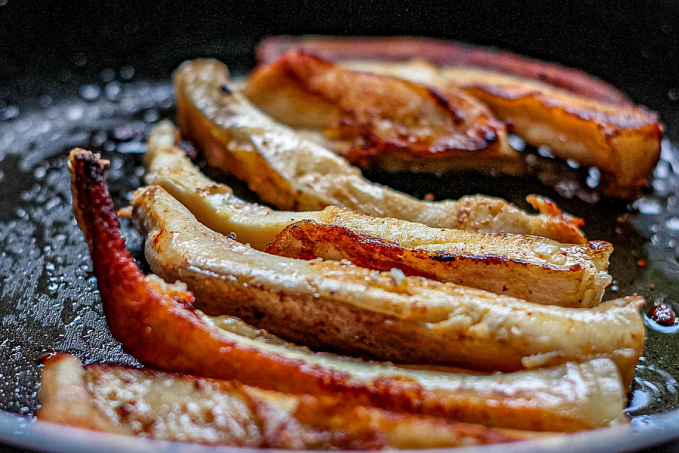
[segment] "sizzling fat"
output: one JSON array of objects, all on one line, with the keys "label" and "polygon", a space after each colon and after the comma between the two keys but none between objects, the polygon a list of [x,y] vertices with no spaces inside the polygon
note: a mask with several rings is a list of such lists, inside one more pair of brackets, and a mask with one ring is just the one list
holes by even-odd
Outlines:
[{"label": "sizzling fat", "polygon": [[235,315],[295,342],[310,345],[315,349],[332,350],[399,362],[460,366],[473,369],[510,371],[596,357],[609,357],[618,364],[625,381],[629,382],[643,345],[644,328],[638,309],[644,299],[633,297],[606,302],[593,309],[573,309],[541,305],[466,287],[415,277],[397,278],[393,275],[329,261],[302,261],[263,253],[205,227],[182,205],[161,188],[151,187],[134,193],[132,220],[146,238],[146,257],[155,273],[169,281],[183,280],[196,295],[199,307],[210,314]]},{"label": "sizzling fat", "polygon": [[412,171],[442,171],[449,167],[460,169],[485,165],[491,169],[500,169],[506,172],[519,171],[522,164],[521,156],[509,146],[504,125],[495,118],[486,106],[456,87],[436,88],[394,77],[347,70],[315,56],[299,52],[289,52],[271,65],[260,66],[250,77],[244,92],[250,101],[277,121],[292,127],[324,132],[327,144],[355,165],[366,167],[377,161],[382,166],[402,165]]},{"label": "sizzling fat", "polygon": [[113,203],[105,185],[104,176],[107,163],[86,152],[76,150],[69,156],[74,200],[74,212],[87,240],[109,328],[125,349],[142,363],[156,369],[222,379],[234,379],[246,384],[283,392],[337,395],[349,401],[360,401],[381,407],[489,425],[534,430],[569,431],[605,426],[623,418],[624,393],[616,367],[609,359],[600,359],[527,372],[481,376],[397,369],[389,364],[378,365],[357,360],[303,352],[231,332],[224,325],[217,326],[193,309],[193,296],[183,284],[169,285],[155,277],[146,277],[126,249]]},{"label": "sizzling fat", "polygon": [[348,162],[322,146],[303,138],[290,129],[273,121],[250,104],[245,97],[228,86],[228,71],[224,65],[214,60],[198,60],[184,63],[173,75],[177,93],[179,118],[182,134],[195,143],[204,151],[210,165],[231,173],[243,180],[264,200],[282,209],[301,210],[318,210],[330,205],[342,206],[380,217],[391,217],[425,224],[431,227],[530,234],[548,237],[562,242],[577,243],[585,242],[578,219],[540,207],[541,215],[531,216],[500,199],[480,196],[465,197],[457,201],[427,202],[416,199],[364,179],[356,168],[351,167]]},{"label": "sizzling fat", "polygon": [[662,129],[656,114],[639,106],[610,104],[586,98],[536,81],[479,68],[461,67],[437,67],[421,61],[395,63],[362,61],[349,61],[342,64],[349,68],[400,77],[441,87],[448,86],[459,87],[486,104],[499,118],[512,123],[514,132],[530,144],[536,146],[546,145],[559,157],[573,160],[583,165],[597,167],[603,172],[605,188],[610,195],[626,197],[635,195],[655,166],[659,158]]},{"label": "sizzling fat", "polygon": [[611,104],[630,105],[631,101],[625,95],[612,86],[580,70],[522,56],[490,47],[483,47],[456,42],[417,37],[398,36],[392,37],[322,36],[292,36],[281,35],[264,38],[258,45],[256,51],[257,61],[262,64],[272,64],[282,55],[295,49],[317,55],[332,61],[339,61],[355,59],[383,61],[404,61],[416,58],[441,66],[478,67],[542,82],[580,96]]},{"label": "sizzling fat", "polygon": [[63,353],[47,359],[42,372],[42,383],[39,396],[42,405],[37,416],[42,420],[108,432],[130,434],[162,440],[194,442],[205,444],[288,449],[361,449],[450,447],[507,442],[535,437],[537,433],[502,430],[426,417],[398,414],[370,407],[347,404],[338,398],[287,394],[245,386],[236,381],[223,381],[101,364],[82,365],[77,358]]},{"label": "sizzling fat", "polygon": [[[229,187],[206,178],[175,145],[176,130],[168,121],[154,127],[149,139],[149,147],[144,159],[146,170],[145,180],[148,184],[161,186],[186,206],[205,225],[225,235],[235,234],[238,240],[263,251],[276,238],[268,252],[298,258],[348,259],[358,265],[387,271],[395,267],[407,273],[465,285],[544,304],[579,307],[597,306],[610,279],[606,271],[612,247],[607,243],[597,240],[584,245],[568,245],[540,237],[431,228],[417,223],[387,218],[376,218],[338,207],[327,207],[323,211],[305,212],[276,211],[244,201],[234,195]],[[308,219],[315,223],[304,222],[288,228],[292,223]],[[275,236],[287,228],[281,236]]]}]

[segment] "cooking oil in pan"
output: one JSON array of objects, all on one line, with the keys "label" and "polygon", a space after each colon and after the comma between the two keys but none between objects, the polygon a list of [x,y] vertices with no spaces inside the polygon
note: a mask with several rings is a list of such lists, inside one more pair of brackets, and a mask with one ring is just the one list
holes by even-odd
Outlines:
[{"label": "cooking oil in pan", "polygon": [[[123,352],[106,327],[87,248],[70,210],[70,177],[65,163],[68,149],[78,146],[101,152],[112,163],[106,179],[117,206],[125,205],[132,191],[143,183],[139,156],[146,150],[144,140],[154,122],[173,115],[173,92],[169,82],[132,82],[134,68],[126,68],[122,71],[102,70],[101,82],[85,84],[68,97],[45,94],[16,105],[0,100],[0,296],[3,303],[0,307],[0,409],[30,415],[37,409],[36,392],[39,382],[38,357],[52,349],[72,352],[87,361],[110,361],[134,365],[138,362]],[[449,178],[368,173],[369,177],[420,197],[432,193],[438,200],[478,192],[509,197],[511,201],[526,208],[524,197],[529,193],[543,193],[556,199],[564,208],[586,220],[585,231],[589,237],[607,240],[615,245],[610,271],[616,281],[607,291],[608,298],[637,292],[648,299],[647,313],[655,304],[667,303],[676,310],[679,297],[679,244],[679,162],[676,150],[665,141],[661,161],[654,175],[651,191],[630,206],[619,202],[600,201],[594,210],[589,202],[597,201],[596,171],[566,164],[557,172],[537,154],[530,154],[541,183],[499,178],[457,178],[462,184],[449,185]],[[678,327],[662,325],[649,318],[647,346],[630,393],[629,415],[641,420],[646,415],[679,408]],[[134,256],[144,265],[141,238],[123,221],[124,232]],[[241,194],[246,189],[235,180],[226,179]],[[226,178],[214,170],[206,169],[211,177]],[[511,142],[518,148],[527,148],[515,137]]]}]

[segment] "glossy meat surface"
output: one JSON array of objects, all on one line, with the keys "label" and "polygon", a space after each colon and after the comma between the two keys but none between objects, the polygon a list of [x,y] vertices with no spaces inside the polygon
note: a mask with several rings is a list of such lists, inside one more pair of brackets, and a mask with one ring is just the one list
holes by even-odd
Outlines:
[{"label": "glossy meat surface", "polygon": [[103,364],[82,365],[77,358],[63,353],[47,359],[43,370],[40,397],[42,404],[38,417],[42,420],[108,432],[135,435],[154,439],[220,445],[267,448],[315,450],[320,449],[362,449],[450,447],[509,442],[532,437],[537,434],[502,430],[426,417],[398,414],[370,407],[348,404],[335,397],[285,394],[242,385],[236,381],[223,381]]},{"label": "glossy meat surface", "polygon": [[[144,160],[146,171],[145,180],[148,184],[161,186],[193,213],[198,220],[210,228],[227,236],[233,234],[242,242],[262,251],[275,239],[268,251],[276,254],[307,259],[318,257],[335,260],[349,259],[359,266],[387,271],[397,267],[408,275],[418,275],[465,285],[544,304],[579,307],[597,306],[610,279],[606,271],[612,247],[607,242],[595,241],[582,245],[566,245],[540,237],[432,228],[408,221],[373,217],[343,208],[327,207],[323,211],[305,212],[276,211],[238,199],[228,186],[216,183],[203,175],[175,145],[176,130],[168,121],[153,128]],[[292,227],[287,226],[305,219],[315,223],[304,222]]]},{"label": "glossy meat surface", "polygon": [[657,114],[639,106],[604,103],[561,90],[540,82],[478,68],[460,67],[436,67],[421,61],[393,63],[362,61],[349,61],[344,63],[344,67],[404,78],[439,87],[455,86],[462,89],[488,106],[498,118],[512,124],[512,130],[529,144],[535,146],[548,146],[557,157],[573,160],[581,165],[598,167],[603,173],[602,189],[609,195],[623,197],[634,197],[659,160],[662,129]]},{"label": "glossy meat surface", "polygon": [[607,302],[588,310],[541,305],[466,287],[417,277],[402,277],[330,261],[307,261],[275,256],[261,252],[206,228],[182,205],[160,188],[151,187],[134,193],[132,220],[146,238],[146,257],[153,271],[167,281],[183,280],[194,294],[199,308],[212,315],[234,315],[296,343],[308,345],[316,350],[327,350],[402,363],[418,363],[455,366],[488,371],[510,371],[608,356],[618,364],[625,382],[629,382],[643,345],[644,327],[638,310],[643,301],[641,297],[630,297]]},{"label": "glossy meat surface", "polygon": [[[635,198],[658,160],[663,129],[656,113],[633,103],[617,90],[601,81],[580,71],[523,57],[506,52],[448,42],[406,37],[384,38],[294,37],[281,36],[264,39],[257,50],[260,63],[270,64],[290,52],[306,52],[338,63],[345,68],[402,78],[442,89],[451,88],[461,89],[486,105],[498,118],[507,122],[512,130],[532,146],[548,146],[557,157],[573,160],[581,165],[598,167],[602,172],[601,192],[612,197]],[[518,166],[499,166],[494,171],[517,175]],[[487,165],[483,159],[475,159],[476,168],[483,170]],[[407,166],[399,166],[392,170],[407,170]],[[390,170],[388,160],[381,166]]]},{"label": "glossy meat surface", "polygon": [[281,209],[300,210],[318,210],[330,205],[342,206],[380,217],[391,217],[420,223],[439,228],[455,228],[476,231],[497,231],[545,236],[562,242],[581,243],[586,241],[579,227],[581,220],[552,210],[536,215],[529,215],[501,199],[479,196],[469,196],[456,201],[428,202],[419,200],[368,181],[345,160],[319,145],[303,138],[290,129],[275,122],[253,107],[242,94],[222,87],[228,84],[228,71],[224,65],[214,60],[198,60],[184,63],[173,75],[177,94],[179,119],[182,135],[195,143],[205,154],[209,164],[230,173],[243,180],[265,201]]},{"label": "glossy meat surface", "polygon": [[108,323],[112,333],[132,355],[142,363],[157,369],[220,379],[236,379],[245,384],[289,393],[340,394],[343,398],[370,403],[377,406],[489,425],[534,430],[569,431],[605,426],[623,419],[624,393],[616,367],[608,358],[534,371],[486,376],[464,375],[397,368],[389,364],[375,364],[323,354],[316,354],[225,330],[195,311],[192,305],[193,297],[182,284],[169,285],[154,277],[145,277],[125,248],[115,210],[105,185],[104,174],[107,163],[84,151],[73,151],[69,162],[73,177],[74,211],[88,243]]},{"label": "glossy meat surface", "polygon": [[271,64],[287,52],[297,49],[318,55],[331,61],[349,60],[357,58],[384,61],[405,61],[418,58],[439,66],[457,66],[482,68],[538,81],[581,96],[607,103],[624,105],[632,103],[624,94],[610,85],[580,70],[525,57],[490,47],[468,45],[457,42],[413,37],[350,37],[328,36],[270,36],[262,40],[257,49],[258,63]]},{"label": "glossy meat surface", "polygon": [[441,171],[446,168],[464,168],[471,162],[481,160],[492,170],[501,167],[504,172],[518,171],[522,164],[521,156],[509,146],[503,124],[495,119],[488,108],[458,88],[452,86],[439,88],[412,82],[405,79],[347,70],[312,55],[299,52],[289,52],[271,65],[261,66],[250,76],[244,93],[253,104],[277,121],[292,127],[323,132],[327,143],[336,152],[360,167],[401,165],[413,170]]}]

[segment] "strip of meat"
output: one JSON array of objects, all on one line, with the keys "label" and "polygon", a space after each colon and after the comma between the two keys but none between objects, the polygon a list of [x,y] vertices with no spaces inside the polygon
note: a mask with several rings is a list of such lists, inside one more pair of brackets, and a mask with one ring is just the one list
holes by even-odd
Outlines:
[{"label": "strip of meat", "polygon": [[521,56],[493,48],[461,44],[456,42],[412,37],[349,37],[327,36],[272,36],[261,41],[257,48],[257,61],[262,64],[271,64],[287,52],[297,49],[318,55],[331,61],[362,59],[386,61],[402,61],[418,58],[440,66],[469,66],[483,68],[538,81],[587,98],[613,104],[633,104],[626,96],[614,87],[582,71]]},{"label": "strip of meat", "polygon": [[[528,236],[462,232],[458,230],[440,230],[405,224],[401,221],[390,219],[380,223],[371,223],[372,218],[337,208],[326,208],[323,225],[307,219],[290,225],[276,236],[266,251],[276,255],[309,260],[319,258],[338,261],[347,260],[358,266],[384,271],[398,270],[407,275],[417,275],[437,280],[459,284],[546,305],[555,305],[567,307],[592,307],[599,304],[605,288],[612,279],[601,265],[606,263],[610,248],[606,243],[595,241],[587,245],[569,246]],[[406,238],[414,238],[414,244],[409,244]]]},{"label": "strip of meat", "polygon": [[598,102],[530,81],[480,70],[461,68],[442,68],[440,73],[446,87],[450,84],[460,87],[486,104],[500,118],[512,124],[514,132],[533,146],[547,145],[557,157],[574,160],[582,165],[599,168],[602,174],[601,187],[607,195],[634,199],[659,160],[662,134],[663,130],[656,113],[639,106],[624,106]]},{"label": "strip of meat", "polygon": [[595,309],[585,310],[539,305],[478,290],[416,277],[394,278],[392,273],[381,273],[334,262],[302,261],[265,254],[206,228],[164,190],[153,187],[135,194],[132,201],[134,222],[146,237],[146,257],[154,271],[167,281],[181,280],[187,283],[207,313],[235,315],[293,341],[311,346],[315,349],[327,349],[404,363],[426,363],[459,366],[475,369],[508,371],[606,355],[618,363],[626,382],[632,375],[643,345],[644,328],[638,309],[644,299],[632,297],[604,303]]},{"label": "strip of meat", "polygon": [[205,227],[182,205],[161,188],[150,187],[132,196],[132,220],[146,238],[146,257],[153,271],[168,281],[183,280],[196,295],[200,308],[212,315],[226,314],[234,315],[292,341],[312,347],[402,363],[418,363],[460,366],[473,369],[509,371],[604,356],[612,358],[619,366],[625,382],[629,382],[643,345],[644,327],[638,310],[643,298],[631,297],[603,303],[597,308],[585,310],[541,305],[466,287],[415,277],[402,277],[329,261],[304,261],[274,256],[258,251]]},{"label": "strip of meat", "polygon": [[[218,326],[193,309],[193,295],[181,284],[169,285],[154,276],[144,276],[125,247],[115,209],[104,182],[104,173],[108,163],[82,150],[74,150],[69,157],[73,188],[74,212],[88,244],[109,328],[125,349],[142,363],[156,369],[219,379],[231,379],[266,389],[299,394],[330,394],[384,408],[442,417],[491,426],[542,431],[569,431],[606,426],[624,419],[624,392],[617,366],[608,359],[596,359],[582,363],[570,363],[548,369],[486,376],[465,375],[397,368],[389,364],[366,363],[360,360],[304,351],[229,331],[224,324]],[[214,274],[211,281],[221,281]]]},{"label": "strip of meat", "polygon": [[610,195],[622,197],[634,197],[659,160],[662,131],[657,114],[639,106],[626,106],[604,103],[569,93],[539,82],[477,68],[461,67],[436,67],[422,61],[395,63],[360,61],[349,61],[341,65],[348,68],[399,77],[443,88],[449,86],[459,87],[486,104],[499,118],[512,124],[513,131],[528,143],[535,146],[547,145],[557,157],[573,160],[583,165],[598,167],[602,172],[602,188]]},{"label": "strip of meat", "polygon": [[582,243],[586,241],[579,227],[583,221],[564,214],[555,214],[550,210],[533,217],[500,199],[479,196],[465,197],[458,201],[428,202],[415,199],[364,179],[358,170],[350,166],[348,162],[327,149],[301,137],[292,130],[273,121],[251,105],[243,95],[228,88],[228,71],[224,65],[214,60],[198,60],[184,63],[174,74],[179,116],[182,134],[203,150],[210,165],[231,173],[243,180],[265,201],[281,209],[302,210],[318,210],[330,205],[342,206],[380,217],[392,217],[420,223],[439,228],[455,228],[476,231],[497,231],[545,236],[561,242]]},{"label": "strip of meat", "polygon": [[[612,246],[602,241],[593,241],[585,245],[567,245],[539,237],[430,228],[420,224],[387,218],[376,218],[338,207],[327,207],[323,211],[307,212],[276,211],[238,199],[227,185],[218,184],[204,176],[175,145],[176,131],[170,122],[163,122],[153,128],[144,160],[147,184],[161,186],[182,203],[206,226],[225,235],[235,234],[240,241],[262,251],[276,238],[267,252],[291,257],[309,259],[318,257],[335,260],[349,259],[356,265],[386,271],[396,267],[409,275],[418,275],[465,285],[544,304],[579,307],[595,306],[600,302],[604,289],[611,279],[606,271]],[[305,222],[286,227],[301,220],[311,220],[315,223]]]},{"label": "strip of meat", "polygon": [[39,395],[41,407],[37,415],[41,420],[107,432],[135,435],[163,440],[262,448],[297,449],[331,449],[435,448],[511,442],[521,439],[540,437],[538,433],[488,428],[483,426],[453,422],[443,419],[393,413],[370,407],[353,405],[335,397],[311,395],[295,395],[269,391],[243,385],[236,381],[223,381],[103,364],[82,365],[78,359],[68,354],[58,354],[48,358],[44,364]]},{"label": "strip of meat", "polygon": [[314,56],[298,52],[292,52],[284,55],[273,64],[259,67],[250,77],[244,92],[251,102],[275,120],[295,128],[322,131],[328,139],[326,143],[353,164],[363,168],[371,166],[395,168],[406,168],[411,171],[441,172],[448,169],[483,168],[490,171],[510,173],[522,171],[523,158],[509,146],[503,124],[496,120],[485,106],[458,88],[451,86],[440,88],[410,82],[405,79],[347,70]]}]

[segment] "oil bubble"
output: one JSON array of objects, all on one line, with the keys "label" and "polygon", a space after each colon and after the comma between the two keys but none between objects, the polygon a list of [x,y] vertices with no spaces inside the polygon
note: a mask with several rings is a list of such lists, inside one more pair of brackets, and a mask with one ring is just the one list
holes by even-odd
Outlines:
[{"label": "oil bubble", "polygon": [[85,100],[90,101],[95,101],[100,95],[101,89],[95,85],[89,84],[88,85],[84,85],[80,88],[79,93],[81,97]]}]

